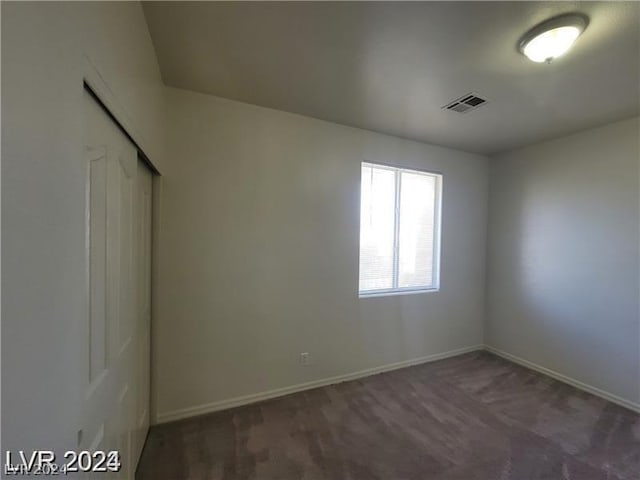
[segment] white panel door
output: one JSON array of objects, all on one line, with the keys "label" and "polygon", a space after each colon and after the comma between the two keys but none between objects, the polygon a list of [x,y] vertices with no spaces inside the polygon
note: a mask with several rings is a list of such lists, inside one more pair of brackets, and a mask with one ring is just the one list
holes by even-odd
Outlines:
[{"label": "white panel door", "polygon": [[[137,149],[86,91],[84,95],[84,142],[87,178],[87,239],[89,263],[88,280],[88,309],[83,336],[86,340],[83,350],[85,368],[83,378],[83,407],[78,434],[78,450],[119,450],[122,467],[120,472],[112,474],[96,474],[96,478],[133,479],[139,452],[138,416],[141,406],[140,395],[148,401],[148,380],[142,378],[138,364],[144,356],[139,351],[143,343],[138,339],[139,299],[145,297],[139,293],[139,266],[138,262],[140,229],[138,168]],[[150,216],[150,204],[146,207]]]},{"label": "white panel door", "polygon": [[137,248],[136,255],[137,281],[137,313],[136,334],[137,344],[136,377],[135,381],[137,390],[136,421],[136,459],[139,459],[149,427],[150,375],[150,337],[151,315],[151,266],[152,174],[145,164],[139,159],[137,175],[136,210],[137,217],[134,223],[136,230],[135,244]]}]

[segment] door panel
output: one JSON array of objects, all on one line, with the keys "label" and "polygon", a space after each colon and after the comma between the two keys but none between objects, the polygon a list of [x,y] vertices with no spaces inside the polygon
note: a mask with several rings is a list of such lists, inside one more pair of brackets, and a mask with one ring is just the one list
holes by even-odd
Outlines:
[{"label": "door panel", "polygon": [[132,472],[136,470],[132,464],[131,445],[133,430],[131,427],[131,420],[132,414],[130,392],[129,385],[125,385],[118,396],[117,405],[117,415],[119,426],[117,438],[117,450],[121,453],[122,469],[121,473],[128,479],[133,479]]},{"label": "door panel", "polygon": [[[148,427],[149,349],[150,328],[149,293],[151,202],[151,172],[139,161],[136,148],[85,90],[84,97],[84,141],[87,172],[87,205],[88,311],[83,336],[87,342],[82,348],[86,373],[83,377],[83,408],[78,431],[78,450],[119,450],[123,469],[111,477],[125,480],[132,479]],[[99,478],[110,478],[104,474]]]},{"label": "door panel", "polygon": [[90,326],[89,381],[92,382],[105,370],[107,349],[106,340],[106,284],[107,280],[106,269],[106,226],[107,204],[106,198],[107,190],[107,175],[106,154],[101,154],[97,158],[90,160],[90,182],[89,186],[90,196],[89,203],[90,209],[89,216],[90,226],[89,230],[90,238]]},{"label": "door panel", "polygon": [[151,207],[152,195],[152,174],[143,162],[139,161],[137,179],[138,184],[137,193],[137,219],[135,223],[137,230],[136,244],[138,248],[136,256],[137,264],[137,279],[138,289],[136,335],[138,342],[137,349],[138,357],[137,362],[136,385],[138,389],[136,411],[136,454],[140,456],[149,427],[150,364],[151,277],[151,228],[152,212]]}]

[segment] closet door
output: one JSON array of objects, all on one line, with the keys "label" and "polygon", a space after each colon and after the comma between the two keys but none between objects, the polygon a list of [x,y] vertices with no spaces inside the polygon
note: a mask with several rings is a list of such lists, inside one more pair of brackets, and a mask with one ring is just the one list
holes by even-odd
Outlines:
[{"label": "closet door", "polygon": [[152,173],[142,160],[138,160],[136,201],[136,238],[135,242],[137,247],[136,257],[137,279],[137,310],[136,337],[137,341],[136,380],[137,393],[136,398],[136,460],[139,459],[149,427],[150,363],[151,291],[151,265]]},{"label": "closet door", "polygon": [[[78,435],[78,450],[105,451],[118,450],[122,468],[118,473],[95,474],[97,478],[133,479],[141,441],[138,432],[142,402],[148,402],[148,374],[143,377],[139,363],[145,359],[144,370],[148,371],[148,354],[140,352],[148,338],[140,339],[140,305],[148,295],[148,287],[142,285],[139,256],[143,253],[141,235],[148,237],[149,222],[141,217],[150,213],[150,203],[143,208],[139,204],[147,199],[141,199],[137,149],[89,93],[84,91],[84,142],[87,182],[87,206],[88,306],[83,335],[85,342],[83,346],[82,410]],[[150,268],[147,258],[144,269]],[[90,473],[82,478],[93,478]]]}]

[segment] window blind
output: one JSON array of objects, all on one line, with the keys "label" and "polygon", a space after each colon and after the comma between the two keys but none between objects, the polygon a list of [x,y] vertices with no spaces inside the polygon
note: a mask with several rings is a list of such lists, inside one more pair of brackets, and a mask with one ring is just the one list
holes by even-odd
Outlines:
[{"label": "window blind", "polygon": [[437,263],[439,232],[439,201],[441,176],[436,174],[363,163],[361,176],[360,259],[359,294],[389,293],[414,290],[433,289],[437,287]]}]

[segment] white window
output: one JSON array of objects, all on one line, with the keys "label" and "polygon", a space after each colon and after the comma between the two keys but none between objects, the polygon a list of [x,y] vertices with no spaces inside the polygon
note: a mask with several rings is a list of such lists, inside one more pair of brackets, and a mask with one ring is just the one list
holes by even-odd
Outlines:
[{"label": "white window", "polygon": [[367,163],[362,163],[361,183],[359,296],[420,292],[439,289],[440,208],[442,183],[442,175]]}]

